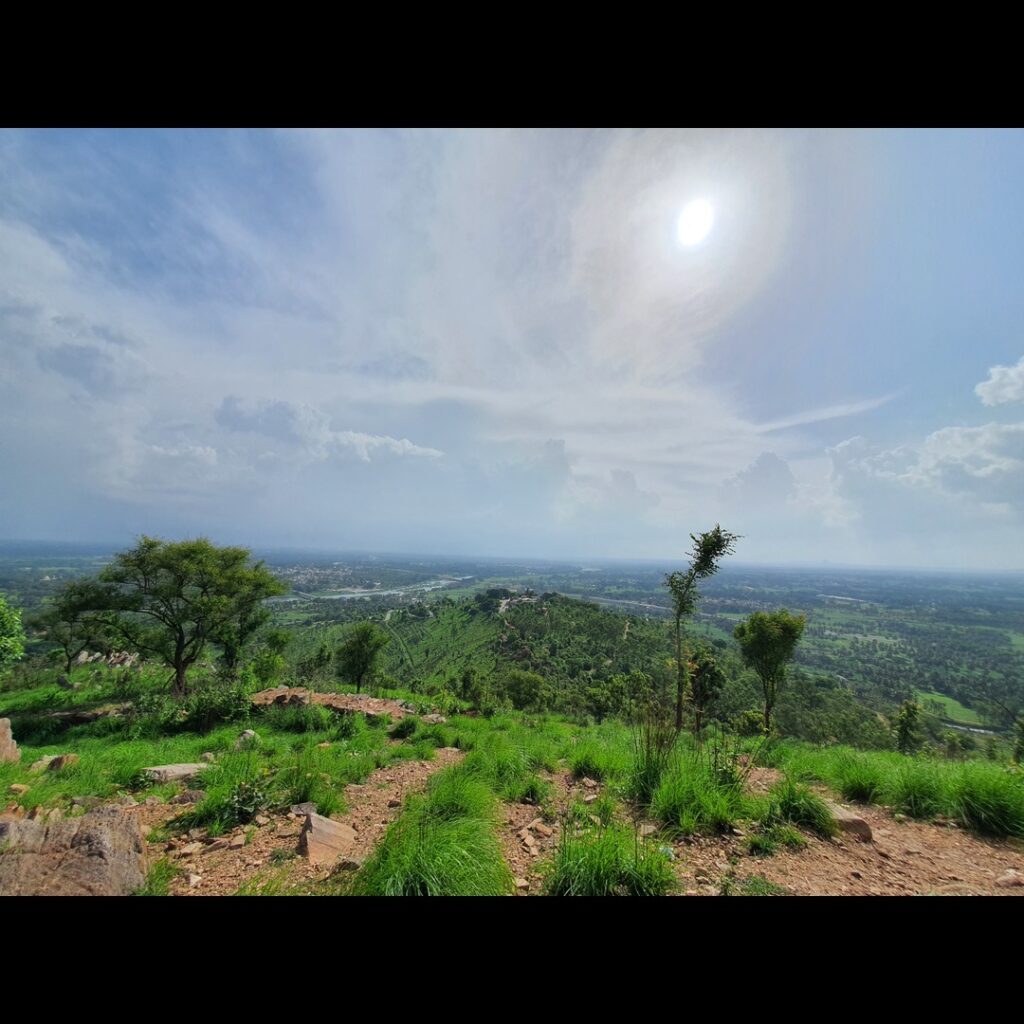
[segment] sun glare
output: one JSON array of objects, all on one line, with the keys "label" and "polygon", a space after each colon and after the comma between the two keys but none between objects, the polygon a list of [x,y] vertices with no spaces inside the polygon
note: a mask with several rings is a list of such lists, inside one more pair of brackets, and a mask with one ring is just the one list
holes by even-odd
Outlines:
[{"label": "sun glare", "polygon": [[689,247],[699,244],[709,235],[714,223],[714,209],[711,203],[704,199],[695,199],[688,203],[682,210],[679,216],[677,227],[678,239],[681,245]]}]

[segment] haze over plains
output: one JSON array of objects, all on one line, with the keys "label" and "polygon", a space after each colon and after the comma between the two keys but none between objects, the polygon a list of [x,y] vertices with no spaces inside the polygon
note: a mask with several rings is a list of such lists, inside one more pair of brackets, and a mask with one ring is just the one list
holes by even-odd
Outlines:
[{"label": "haze over plains", "polygon": [[510,556],[680,558],[692,532],[721,524],[744,535],[735,557],[751,563],[817,562],[978,569],[1024,568],[1024,144],[1021,131],[2,131],[0,143],[0,538],[126,541],[140,533],[248,544]]}]

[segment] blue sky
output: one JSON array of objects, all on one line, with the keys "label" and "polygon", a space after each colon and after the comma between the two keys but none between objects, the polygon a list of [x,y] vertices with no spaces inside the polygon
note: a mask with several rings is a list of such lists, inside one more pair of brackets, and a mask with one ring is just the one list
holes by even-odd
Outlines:
[{"label": "blue sky", "polygon": [[[1022,569],[1024,498],[1024,133],[1012,131],[359,131],[2,131],[0,139],[0,537],[126,541],[139,532],[246,543],[469,554],[678,558],[690,533],[720,523],[743,534],[744,561]],[[715,222],[700,244],[682,246],[676,232],[680,211],[695,198],[711,204]]]}]

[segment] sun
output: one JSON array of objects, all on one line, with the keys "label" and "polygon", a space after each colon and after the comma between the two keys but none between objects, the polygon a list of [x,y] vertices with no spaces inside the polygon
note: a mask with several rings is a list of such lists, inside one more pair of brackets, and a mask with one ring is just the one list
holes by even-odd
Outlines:
[{"label": "sun", "polygon": [[694,199],[685,205],[679,216],[677,224],[677,235],[680,244],[687,247],[693,247],[704,241],[711,231],[714,224],[715,214],[713,205],[707,199]]}]

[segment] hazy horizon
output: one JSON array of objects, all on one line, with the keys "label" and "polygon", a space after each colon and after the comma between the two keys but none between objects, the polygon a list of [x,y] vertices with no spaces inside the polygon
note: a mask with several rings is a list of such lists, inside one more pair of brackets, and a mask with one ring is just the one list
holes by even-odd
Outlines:
[{"label": "hazy horizon", "polygon": [[14,541],[128,546],[136,535],[197,536],[261,549],[577,562],[683,560],[691,534],[720,524],[741,535],[737,566],[1000,572],[1024,571],[1024,193],[1024,131],[934,130],[686,130],[0,131],[0,536]]}]

